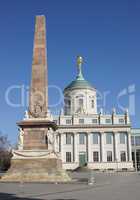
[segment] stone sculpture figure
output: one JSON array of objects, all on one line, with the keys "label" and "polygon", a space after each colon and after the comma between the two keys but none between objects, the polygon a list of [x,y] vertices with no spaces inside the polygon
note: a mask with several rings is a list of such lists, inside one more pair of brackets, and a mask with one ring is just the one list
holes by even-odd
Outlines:
[{"label": "stone sculpture figure", "polygon": [[20,129],[19,127],[19,131],[18,142],[18,149],[21,150],[23,149],[23,144],[24,132],[21,127]]}]

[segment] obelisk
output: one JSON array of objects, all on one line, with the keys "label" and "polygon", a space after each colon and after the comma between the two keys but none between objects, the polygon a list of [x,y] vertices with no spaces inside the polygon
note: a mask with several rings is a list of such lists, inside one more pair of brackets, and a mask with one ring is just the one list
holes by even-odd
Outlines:
[{"label": "obelisk", "polygon": [[70,181],[70,177],[67,175],[66,171],[62,169],[62,161],[60,156],[60,152],[56,152],[55,148],[56,136],[55,130],[57,129],[57,125],[53,121],[48,111],[48,80],[46,48],[46,29],[45,16],[36,16],[35,29],[34,44],[33,51],[32,72],[30,92],[29,99],[29,108],[26,112],[25,118],[21,121],[17,123],[19,128],[18,150],[13,150],[13,155],[10,168],[5,176],[3,176],[2,181],[8,181],[13,182],[17,181],[30,182],[61,182]]},{"label": "obelisk", "polygon": [[46,27],[45,16],[36,16],[35,28],[34,43],[33,52],[32,71],[31,86],[30,90],[29,113],[30,117],[40,118],[44,118],[47,117],[48,101],[48,76],[46,50]]},{"label": "obelisk", "polygon": [[[48,141],[47,136],[48,129],[52,128],[54,131],[56,128],[56,124],[49,118],[48,111],[48,78],[47,61],[46,34],[46,23],[45,16],[41,15],[42,16],[36,16],[35,25],[34,42],[33,49],[32,70],[31,79],[31,83],[29,97],[29,107],[27,115],[24,121],[19,122],[18,124],[22,130],[24,129],[23,149],[27,150],[32,149],[48,149],[48,145],[46,141]],[[40,128],[42,127],[43,125],[45,129]]]}]

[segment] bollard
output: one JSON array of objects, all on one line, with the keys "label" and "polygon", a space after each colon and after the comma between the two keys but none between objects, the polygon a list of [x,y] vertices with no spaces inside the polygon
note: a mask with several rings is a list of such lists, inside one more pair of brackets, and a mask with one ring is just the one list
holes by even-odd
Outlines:
[{"label": "bollard", "polygon": [[93,185],[95,182],[95,178],[93,172],[94,171],[91,171],[91,175],[88,182],[88,185]]}]

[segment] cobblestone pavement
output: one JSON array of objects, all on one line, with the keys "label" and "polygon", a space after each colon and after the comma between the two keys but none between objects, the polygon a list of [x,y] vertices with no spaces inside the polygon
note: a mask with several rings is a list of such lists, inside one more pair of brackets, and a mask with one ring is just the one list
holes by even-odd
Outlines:
[{"label": "cobblestone pavement", "polygon": [[[97,173],[97,172],[92,174],[88,172],[80,173],[72,173],[72,177],[80,180],[80,183],[66,184],[52,184],[26,183],[0,183],[0,200],[5,200],[9,199],[16,200],[27,200],[40,199],[45,200],[43,199],[50,200],[103,200],[140,200],[140,174],[136,173],[121,172],[115,173]],[[96,182],[92,185],[88,185],[85,181],[92,176],[94,176]]]}]

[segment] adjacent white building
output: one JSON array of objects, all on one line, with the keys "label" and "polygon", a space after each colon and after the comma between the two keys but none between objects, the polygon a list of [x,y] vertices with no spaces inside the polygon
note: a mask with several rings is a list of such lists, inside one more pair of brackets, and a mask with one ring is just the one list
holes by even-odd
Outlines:
[{"label": "adjacent white building", "polygon": [[107,169],[133,169],[133,165],[131,153],[131,126],[128,111],[121,115],[116,114],[115,109],[110,115],[106,115],[101,112],[99,114],[97,111],[97,102],[96,89],[90,85],[90,83],[85,80],[83,76],[81,67],[83,62],[82,57],[78,57],[77,62],[78,70],[78,74],[75,80],[70,83],[64,90],[64,100],[65,104],[63,110],[59,116],[55,116],[53,117],[58,126],[57,135],[57,143],[56,148],[61,154],[64,169],[75,169],[81,166],[86,166],[89,168],[102,170]]}]

